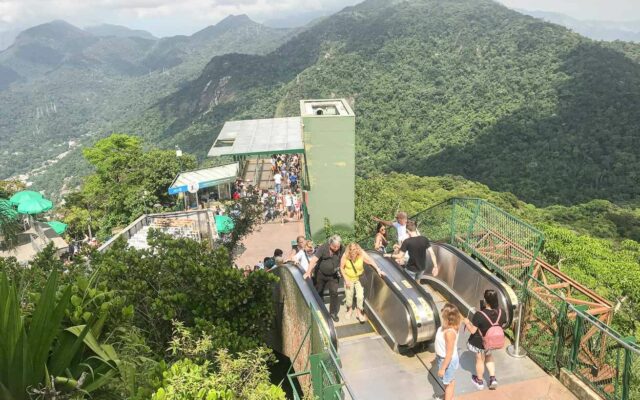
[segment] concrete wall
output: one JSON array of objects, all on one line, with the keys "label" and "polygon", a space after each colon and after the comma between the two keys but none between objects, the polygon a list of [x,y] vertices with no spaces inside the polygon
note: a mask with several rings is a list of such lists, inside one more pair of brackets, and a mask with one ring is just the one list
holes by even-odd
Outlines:
[{"label": "concrete wall", "polygon": [[307,170],[310,189],[308,206],[310,217],[311,234],[314,240],[324,240],[323,230],[325,217],[329,219],[332,225],[340,228],[353,229],[354,225],[355,167],[355,117],[351,115],[302,115]]}]

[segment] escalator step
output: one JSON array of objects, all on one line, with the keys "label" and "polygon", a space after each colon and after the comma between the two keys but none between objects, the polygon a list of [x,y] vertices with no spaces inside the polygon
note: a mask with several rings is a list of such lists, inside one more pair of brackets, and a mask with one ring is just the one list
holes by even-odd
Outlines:
[{"label": "escalator step", "polygon": [[374,332],[374,331],[369,323],[355,323],[351,324],[336,326],[336,332],[339,339],[341,339],[356,336]]}]

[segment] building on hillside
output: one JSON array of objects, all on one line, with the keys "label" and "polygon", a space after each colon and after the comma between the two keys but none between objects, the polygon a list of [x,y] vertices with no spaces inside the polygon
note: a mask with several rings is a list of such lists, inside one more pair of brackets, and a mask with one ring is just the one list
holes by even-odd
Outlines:
[{"label": "building on hillside", "polygon": [[192,209],[197,209],[204,205],[205,207],[210,204],[218,201],[232,199],[232,186],[239,175],[239,163],[235,162],[229,164],[203,169],[192,171],[188,171],[178,174],[171,185],[168,189],[168,194],[181,197],[185,210]]},{"label": "building on hillside", "polygon": [[326,218],[333,226],[345,229],[353,229],[354,222],[355,158],[355,115],[345,99],[327,99],[325,100],[301,100],[300,105],[300,117],[295,117],[232,121],[226,122],[209,152],[209,157],[231,156],[241,164],[240,176],[255,187],[266,189],[273,188],[273,178],[269,158],[274,154],[300,154],[302,159],[300,175],[303,192],[306,232],[315,240],[323,240],[323,230]]}]

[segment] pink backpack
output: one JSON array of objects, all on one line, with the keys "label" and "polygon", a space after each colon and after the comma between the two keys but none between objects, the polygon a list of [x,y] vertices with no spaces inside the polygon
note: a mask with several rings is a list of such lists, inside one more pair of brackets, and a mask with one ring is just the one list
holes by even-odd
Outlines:
[{"label": "pink backpack", "polygon": [[505,338],[504,332],[499,323],[501,315],[501,309],[499,309],[498,316],[495,323],[491,321],[489,317],[482,311],[480,311],[483,316],[488,320],[491,326],[487,331],[485,335],[483,335],[479,328],[478,330],[483,341],[483,346],[485,350],[498,350],[504,348]]}]

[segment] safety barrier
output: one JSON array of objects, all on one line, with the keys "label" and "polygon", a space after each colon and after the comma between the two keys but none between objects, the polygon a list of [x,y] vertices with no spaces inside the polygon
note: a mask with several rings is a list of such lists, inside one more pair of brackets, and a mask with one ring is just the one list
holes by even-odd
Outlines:
[{"label": "safety barrier", "polygon": [[[321,313],[313,304],[309,304],[309,325],[298,351],[292,361],[292,366],[286,375],[293,392],[294,399],[313,398],[319,400],[343,400],[355,399],[346,383],[341,369],[338,355],[325,324],[320,317]],[[309,353],[305,366],[300,372],[292,372],[293,366],[299,364],[299,357],[304,353]],[[295,384],[301,383],[300,387]]]},{"label": "safety barrier", "polygon": [[[555,280],[542,282],[535,277],[534,268],[544,264],[538,257],[544,241],[544,235],[535,228],[482,199],[454,198],[436,205],[412,217],[417,222],[420,232],[435,241],[448,242],[478,259],[516,289],[520,301],[524,306],[523,319],[520,330],[521,346],[527,350],[529,357],[549,373],[558,374],[561,368],[566,368],[605,399],[612,400],[640,399],[640,349],[632,337],[624,338],[595,316],[602,311],[598,308],[587,309],[586,305],[597,307],[598,303],[586,298],[580,300],[570,299],[559,289],[576,286],[576,282]],[[566,278],[558,270],[555,277]],[[590,294],[584,288],[582,294]]]},{"label": "safety barrier", "polygon": [[303,202],[302,207],[303,216],[304,230],[306,238],[310,240],[311,238],[310,215],[309,217],[308,209],[306,205],[307,204]]}]

